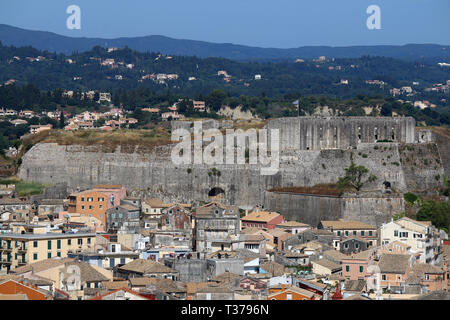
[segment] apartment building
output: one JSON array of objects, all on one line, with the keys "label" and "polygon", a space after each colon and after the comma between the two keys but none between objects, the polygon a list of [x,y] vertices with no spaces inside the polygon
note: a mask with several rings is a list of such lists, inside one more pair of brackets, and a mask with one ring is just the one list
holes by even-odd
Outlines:
[{"label": "apartment building", "polygon": [[380,236],[381,244],[384,245],[397,241],[410,246],[411,253],[415,255],[417,262],[424,263],[435,264],[440,261],[441,241],[440,234],[436,228],[432,226],[430,221],[418,221],[405,217],[385,224],[380,227]]},{"label": "apartment building", "polygon": [[378,237],[377,234],[377,228],[375,227],[359,221],[350,221],[338,220],[336,221],[321,221],[319,224],[318,229],[324,229],[330,231],[334,233],[335,237],[333,241],[333,246],[339,250],[339,244],[344,237],[358,237],[368,241],[369,246],[376,246]]},{"label": "apartment building", "polygon": [[0,270],[4,270],[8,271],[17,267],[31,263],[36,262],[54,257],[67,257],[69,251],[74,252],[79,252],[94,248],[95,242],[95,233],[35,233],[27,234],[7,233],[0,235],[0,254],[1,258],[0,265]]},{"label": "apartment building", "polygon": [[68,214],[74,213],[78,213],[82,215],[82,216],[93,217],[99,220],[103,224],[99,227],[103,230],[105,230],[106,222],[106,212],[109,206],[108,205],[107,195],[103,193],[90,190],[80,192],[69,196],[68,209]]},{"label": "apartment building", "polygon": [[240,225],[240,214],[237,206],[227,206],[217,202],[213,202],[197,208],[195,218],[195,229],[194,234],[196,251],[201,252],[212,252],[220,250],[231,250],[234,242],[239,241]]}]

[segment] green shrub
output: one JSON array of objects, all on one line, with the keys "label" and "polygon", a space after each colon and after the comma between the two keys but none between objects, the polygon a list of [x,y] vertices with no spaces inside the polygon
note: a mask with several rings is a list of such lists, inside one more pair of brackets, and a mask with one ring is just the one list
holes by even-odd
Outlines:
[{"label": "green shrub", "polygon": [[409,192],[404,194],[404,198],[407,203],[411,205],[413,205],[418,198],[418,196],[412,193]]}]

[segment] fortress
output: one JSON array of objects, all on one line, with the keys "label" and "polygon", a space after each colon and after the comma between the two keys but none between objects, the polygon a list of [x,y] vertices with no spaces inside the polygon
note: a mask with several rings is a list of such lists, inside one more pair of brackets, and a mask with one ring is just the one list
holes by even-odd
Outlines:
[{"label": "fortress", "polygon": [[[390,219],[390,215],[403,211],[404,207],[402,192],[426,192],[441,187],[446,159],[442,159],[439,148],[432,133],[426,130],[415,130],[415,119],[408,117],[297,117],[268,120],[266,129],[280,129],[280,168],[277,174],[269,176],[261,176],[259,165],[245,164],[208,166],[203,164],[187,165],[174,165],[170,157],[172,145],[156,147],[149,153],[131,152],[122,152],[119,145],[113,153],[102,152],[100,146],[59,145],[52,143],[38,144],[25,154],[18,174],[21,179],[49,184],[64,182],[68,184],[70,191],[99,184],[124,184],[133,195],[161,197],[165,201],[201,202],[219,198],[226,203],[246,208],[256,205],[264,205],[266,209],[280,211],[289,219],[295,219],[314,224],[320,219],[331,218],[352,218],[377,225]],[[378,177],[375,182],[366,185],[362,193],[341,197],[322,195],[285,194],[278,192],[269,192],[272,188],[303,186],[311,187],[320,184],[335,183],[352,161],[367,168]],[[222,129],[230,127],[230,121],[207,120],[204,126]],[[185,121],[174,121],[173,128],[192,128],[192,123]],[[388,184],[392,191],[389,195],[385,189]]]},{"label": "fortress", "polygon": [[308,150],[341,149],[347,149],[362,143],[375,143],[378,141],[388,141],[402,143],[415,143],[415,120],[410,117],[401,118],[381,117],[377,118],[369,117],[298,117],[296,118],[281,118],[268,121],[267,129],[277,128],[281,130],[280,138],[281,144],[281,150],[287,151]]}]

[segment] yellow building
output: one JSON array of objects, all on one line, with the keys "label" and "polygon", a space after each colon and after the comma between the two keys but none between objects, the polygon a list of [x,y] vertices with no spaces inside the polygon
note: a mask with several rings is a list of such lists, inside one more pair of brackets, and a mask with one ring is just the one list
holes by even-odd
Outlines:
[{"label": "yellow building", "polygon": [[85,251],[94,248],[95,244],[95,233],[76,233],[72,234],[64,233],[36,233],[24,234],[10,233],[0,235],[0,271],[8,271],[20,266],[54,257],[67,257],[69,251],[76,252]]}]

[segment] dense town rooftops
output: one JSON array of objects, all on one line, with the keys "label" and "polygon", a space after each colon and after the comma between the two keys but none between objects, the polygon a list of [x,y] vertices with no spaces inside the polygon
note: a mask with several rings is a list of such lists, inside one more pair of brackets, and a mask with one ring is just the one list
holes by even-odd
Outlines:
[{"label": "dense town rooftops", "polygon": [[16,274],[20,274],[25,273],[31,271],[33,271],[33,273],[38,273],[42,271],[46,270],[62,265],[67,262],[73,262],[76,260],[69,258],[54,258],[52,259],[48,259],[32,263],[28,265],[22,266],[12,270],[12,273]]},{"label": "dense town rooftops", "polygon": [[134,272],[143,274],[152,273],[174,273],[177,271],[175,270],[170,268],[158,262],[150,260],[137,259],[135,260],[130,262],[118,268],[124,271]]},{"label": "dense town rooftops", "polygon": [[440,274],[444,273],[444,270],[441,268],[435,265],[428,264],[422,263],[417,263],[413,266],[412,270],[413,272],[421,274]]},{"label": "dense town rooftops", "polygon": [[367,224],[359,221],[342,221],[338,220],[336,221],[321,221],[321,225],[326,229],[338,230],[347,229],[355,229],[360,230],[358,229],[371,230],[376,230],[376,227]]},{"label": "dense town rooftops", "polygon": [[108,300],[108,296],[113,296],[121,292],[126,292],[130,294],[134,295],[143,299],[150,300],[149,298],[137,292],[127,288],[121,288],[101,295],[93,298],[89,300]]},{"label": "dense town rooftops", "polygon": [[276,285],[278,286],[269,287],[272,289],[281,289],[282,291],[275,292],[268,296],[269,300],[273,297],[280,294],[280,293],[289,292],[294,292],[311,299],[314,297],[315,297],[315,293],[311,291],[307,290],[294,286],[288,285],[284,286]]},{"label": "dense town rooftops", "polygon": [[405,274],[409,264],[410,257],[409,255],[393,254],[383,254],[380,259],[378,266],[379,267],[381,272],[384,273],[388,273]]},{"label": "dense town rooftops", "polygon": [[266,223],[281,215],[279,213],[273,212],[261,211],[257,211],[249,214],[240,219],[243,221],[262,222]]},{"label": "dense town rooftops", "polygon": [[[127,280],[123,280],[121,281],[103,281],[102,283],[104,288],[108,290],[117,290],[122,288],[126,288],[129,286],[129,282]],[[136,279],[138,279],[137,277]]]},{"label": "dense town rooftops", "polygon": [[341,265],[338,264],[325,258],[318,260],[313,262],[332,271],[333,272],[342,269]]},{"label": "dense town rooftops", "polygon": [[344,254],[339,251],[332,249],[331,250],[327,250],[323,252],[323,256],[327,256],[333,259],[334,260],[338,261],[342,261],[342,260],[350,257],[345,254]]},{"label": "dense town rooftops", "polygon": [[432,222],[430,221],[421,221],[415,220],[407,217],[403,217],[396,221],[395,222],[401,226],[403,221],[408,222],[409,222],[420,225],[426,227],[428,227],[432,225]]},{"label": "dense town rooftops", "polygon": [[275,225],[278,227],[281,228],[285,228],[306,227],[311,227],[307,224],[301,223],[302,222],[292,221],[286,221],[286,222],[279,224]]}]

